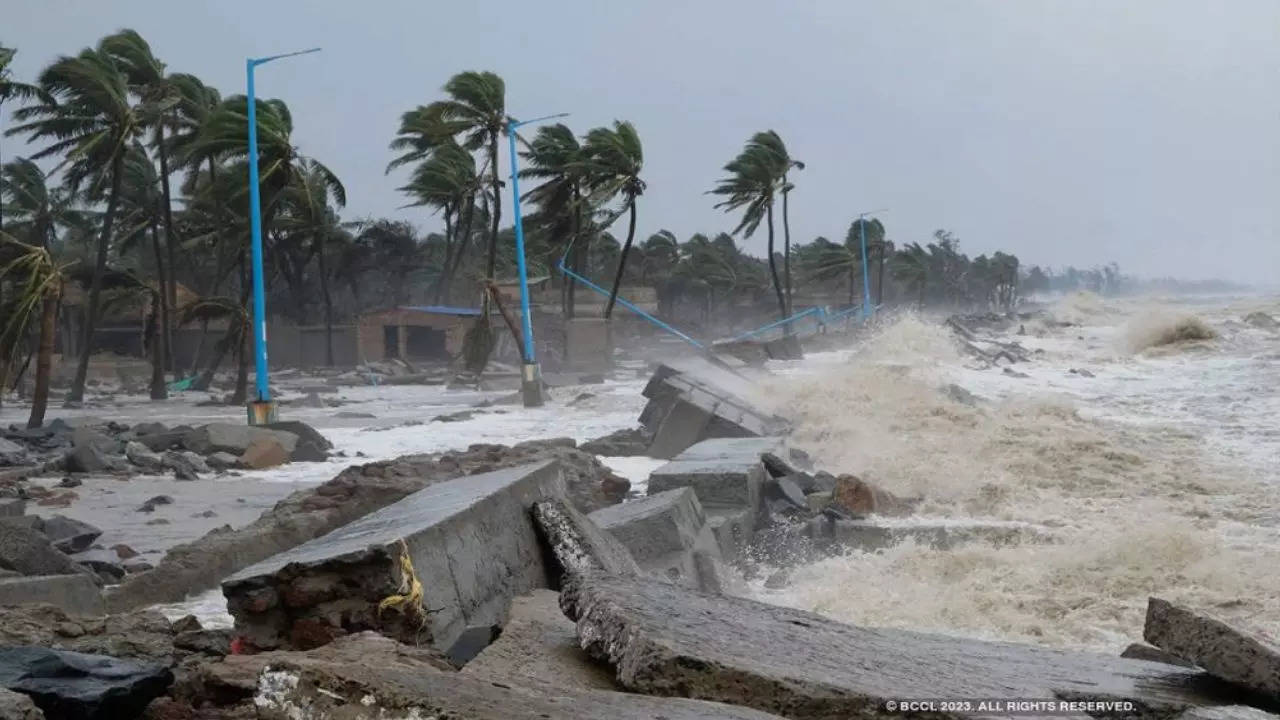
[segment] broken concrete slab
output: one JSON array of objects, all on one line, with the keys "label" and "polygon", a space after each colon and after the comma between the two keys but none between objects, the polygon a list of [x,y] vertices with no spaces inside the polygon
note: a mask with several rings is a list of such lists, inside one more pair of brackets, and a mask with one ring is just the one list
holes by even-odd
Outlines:
[{"label": "broken concrete slab", "polygon": [[[694,588],[719,586],[714,567],[704,562],[704,568],[700,568],[694,554],[699,551],[719,561],[720,551],[714,535],[707,525],[706,517],[693,489],[681,487],[597,511],[588,518],[625,546],[640,567],[647,571]],[[709,577],[703,578],[703,569]]]},{"label": "broken concrete slab", "polygon": [[1184,667],[1196,667],[1194,664],[1156,647],[1142,643],[1132,643],[1121,652],[1120,657],[1162,663]]},{"label": "broken concrete slab", "polygon": [[593,690],[618,690],[611,668],[590,658],[579,646],[574,623],[560,611],[557,592],[550,590],[535,590],[531,594],[515,598],[512,603],[510,617],[499,638],[462,669],[464,675],[501,683],[516,680],[524,684],[570,689]]},{"label": "broken concrete slab", "polygon": [[700,358],[669,362],[659,366],[643,392],[650,401],[641,415],[640,421],[653,436],[648,455],[655,457],[672,458],[694,443],[707,438],[767,436],[784,434],[788,427],[786,421],[760,409],[753,399],[757,392],[752,382],[743,376],[704,359]]},{"label": "broken concrete slab", "polygon": [[759,508],[761,488],[765,475],[764,467],[758,458],[754,461],[707,460],[674,460],[653,471],[650,475],[648,488],[650,495],[681,487],[693,487],[700,502],[706,507],[726,507],[754,509]]},{"label": "broken concrete slab", "polygon": [[746,508],[704,508],[707,515],[707,524],[713,535],[719,548],[721,557],[726,562],[737,562],[745,557],[755,535],[756,511]]},{"label": "broken concrete slab", "polygon": [[0,650],[0,687],[27,695],[50,719],[83,720],[116,720],[138,716],[151,701],[165,692],[174,679],[172,673],[162,665],[136,662],[102,655],[94,655],[36,647],[14,647]]},{"label": "broken concrete slab", "polygon": [[653,579],[586,574],[572,577],[561,594],[561,608],[576,622],[580,643],[592,657],[612,664],[617,682],[630,691],[658,695],[679,695],[752,707],[798,720],[891,716],[884,703],[905,698],[954,698],[1087,699],[1132,701],[1145,717],[1169,717],[1195,706],[1232,704],[1237,693],[1204,673],[1155,663],[1008,643],[990,642],[899,630],[844,625],[812,613],[731,597],[712,597]]},{"label": "broken concrete slab", "polygon": [[821,546],[829,543],[838,547],[871,552],[893,546],[909,540],[921,545],[941,550],[951,549],[959,545],[976,542],[994,545],[1006,545],[1027,542],[1046,542],[1051,539],[1047,529],[1026,523],[1011,521],[973,521],[925,518],[917,519],[911,518],[835,519],[815,518],[809,525],[809,536]]},{"label": "broken concrete slab", "polygon": [[538,529],[564,573],[575,573],[593,569],[615,574],[640,573],[640,568],[624,544],[560,498],[533,503],[532,513]]},{"label": "broken concrete slab", "polygon": [[1143,636],[1146,641],[1165,651],[1194,664],[1212,675],[1275,700],[1280,700],[1280,646],[1255,634],[1232,626],[1214,617],[1178,606],[1153,596],[1149,600]]},{"label": "broken concrete slab", "polygon": [[695,442],[672,459],[687,461],[740,461],[746,463],[762,460],[765,455],[786,455],[785,440],[779,436],[768,436],[764,437],[711,438]]},{"label": "broken concrete slab", "polygon": [[77,573],[76,574],[4,578],[0,578],[0,607],[8,607],[49,604],[71,613],[84,614],[101,614],[106,610],[100,589],[89,574]]},{"label": "broken concrete slab", "polygon": [[739,707],[680,698],[649,697],[618,692],[576,689],[549,685],[480,679],[461,673],[444,672],[428,667],[412,670],[396,667],[385,668],[369,662],[337,663],[314,660],[298,654],[284,654],[262,671],[253,703],[261,720],[284,720],[292,718],[350,718],[354,720],[372,720],[376,718],[454,718],[470,720],[580,720],[584,718],[622,720],[780,720],[777,716]]},{"label": "broken concrete slab", "polygon": [[413,643],[424,642],[446,651],[467,626],[502,625],[511,597],[548,585],[551,581],[530,511],[534,502],[565,496],[564,478],[556,461],[543,462],[437,483],[336,530],[237,573],[222,584],[237,631],[257,648],[316,647],[346,633],[373,630]]}]

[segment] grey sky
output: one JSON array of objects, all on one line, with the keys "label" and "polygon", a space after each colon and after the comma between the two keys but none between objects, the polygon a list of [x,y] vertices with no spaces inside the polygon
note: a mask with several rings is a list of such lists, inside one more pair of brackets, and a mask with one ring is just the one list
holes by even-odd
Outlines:
[{"label": "grey sky", "polygon": [[[509,113],[521,117],[571,111],[570,125],[580,131],[620,118],[633,121],[645,142],[647,193],[640,201],[638,237],[666,227],[681,237],[733,228],[705,194],[751,132],[773,127],[808,168],[797,176],[791,211],[794,240],[843,236],[857,211],[889,207],[883,218],[895,242],[925,241],[934,228],[950,228],[970,254],[1009,248],[1029,263],[1091,265],[1114,260],[1131,272],[1274,282],[1280,256],[1280,3],[1275,0],[880,0],[700,0],[495,2],[212,0],[4,0],[0,41],[19,48],[16,72],[28,80],[57,54],[71,53],[122,26],[138,29],[172,70],[195,73],[227,94],[243,91],[243,58],[320,45],[325,52],[260,68],[258,94],[290,103],[301,149],[334,167],[348,187],[350,215],[398,215],[431,229],[440,223],[422,211],[398,210],[402,177],[383,175],[400,112],[438,97],[444,80],[461,69],[492,69],[507,79]],[[746,245],[759,253],[765,244],[762,231]]]}]

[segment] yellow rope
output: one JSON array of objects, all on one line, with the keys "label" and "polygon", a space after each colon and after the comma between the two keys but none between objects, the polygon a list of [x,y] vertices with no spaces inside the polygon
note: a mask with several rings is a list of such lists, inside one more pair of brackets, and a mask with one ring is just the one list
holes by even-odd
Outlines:
[{"label": "yellow rope", "polygon": [[426,623],[426,615],[423,609],[423,601],[424,591],[423,586],[416,573],[405,541],[401,538],[399,563],[401,574],[401,580],[398,594],[391,595],[379,602],[378,611],[379,617],[387,608],[393,608],[410,617],[416,615],[420,625]]}]

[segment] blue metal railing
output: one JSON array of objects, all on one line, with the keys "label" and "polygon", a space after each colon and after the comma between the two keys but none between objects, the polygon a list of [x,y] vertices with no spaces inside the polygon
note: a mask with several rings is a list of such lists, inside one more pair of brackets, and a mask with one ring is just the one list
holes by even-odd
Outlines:
[{"label": "blue metal railing", "polygon": [[[617,299],[617,303],[640,316],[661,329],[674,335],[699,350],[707,350],[703,344],[677,329],[631,303],[620,295]],[[558,265],[558,269],[565,275],[582,284],[592,290],[606,297],[610,295],[609,291],[597,285],[586,278],[566,268],[563,257]]]},{"label": "blue metal railing", "polygon": [[790,324],[809,316],[816,316],[818,325],[825,324],[826,309],[820,306],[815,306],[784,319],[776,321],[739,335],[730,339],[730,342],[736,342],[748,339],[755,336],[784,325]]}]

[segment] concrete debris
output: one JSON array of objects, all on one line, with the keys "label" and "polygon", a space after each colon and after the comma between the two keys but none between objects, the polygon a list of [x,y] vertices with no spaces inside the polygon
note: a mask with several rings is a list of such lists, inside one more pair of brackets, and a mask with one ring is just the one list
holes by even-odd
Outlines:
[{"label": "concrete debris", "polygon": [[590,520],[624,545],[641,569],[692,588],[718,592],[719,580],[715,568],[704,560],[703,565],[709,576],[704,579],[695,557],[695,552],[701,551],[718,562],[720,558],[720,550],[694,489],[681,487],[597,511],[589,516]]},{"label": "concrete debris", "polygon": [[1202,668],[1210,674],[1274,700],[1280,700],[1280,646],[1253,633],[1236,628],[1212,616],[1187,609],[1154,597],[1149,599],[1143,638],[1162,650]]},{"label": "concrete debris", "polygon": [[1195,664],[1178,657],[1153,646],[1142,643],[1131,643],[1119,656],[1125,658],[1157,662],[1184,667],[1194,668]]},{"label": "concrete debris", "polygon": [[786,421],[762,410],[751,399],[757,391],[752,382],[741,375],[703,358],[689,358],[662,364],[655,372],[643,393],[650,401],[641,415],[641,423],[654,436],[648,454],[653,457],[672,458],[699,441],[710,438],[773,436],[784,434],[789,427]]},{"label": "concrete debris", "polygon": [[614,667],[616,680],[629,691],[657,695],[681,695],[751,707],[795,719],[893,716],[884,703],[905,698],[954,698],[1091,699],[1131,701],[1143,717],[1171,717],[1193,706],[1239,703],[1208,675],[1182,668],[1120,658],[898,630],[843,625],[818,615],[733,597],[711,597],[656,580],[587,574],[572,577],[562,593],[561,606],[576,623],[581,646],[593,657]]},{"label": "concrete debris", "polygon": [[[551,499],[534,503],[532,509],[533,517],[541,535],[559,564],[562,573],[576,573],[594,569],[616,574],[639,573],[640,569],[624,544],[561,499]],[[629,507],[632,503],[612,507]],[[609,511],[605,509],[598,511],[593,515]]]},{"label": "concrete debris", "polygon": [[0,687],[26,695],[52,720],[116,720],[138,716],[151,701],[166,691],[174,678],[168,667],[98,655],[93,655],[35,647],[13,647],[0,650]]},{"label": "concrete debris", "polygon": [[564,480],[558,463],[548,461],[436,484],[323,536],[242,571],[224,581],[223,590],[238,633],[257,648],[311,648],[353,631],[375,630],[409,643],[427,642],[442,650],[450,648],[467,626],[501,625],[511,597],[551,583],[529,508],[537,501],[564,496]]}]

